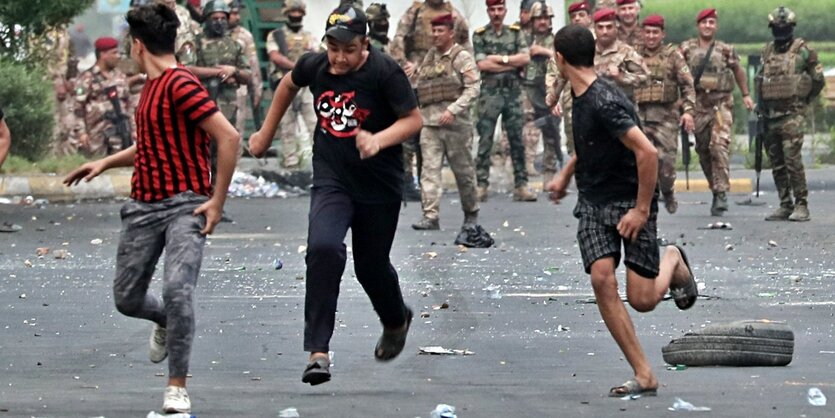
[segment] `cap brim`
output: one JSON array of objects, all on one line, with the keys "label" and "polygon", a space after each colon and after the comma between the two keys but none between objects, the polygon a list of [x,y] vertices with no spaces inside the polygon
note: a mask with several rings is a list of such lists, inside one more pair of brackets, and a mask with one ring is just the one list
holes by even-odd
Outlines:
[{"label": "cap brim", "polygon": [[332,27],[325,32],[325,37],[330,37],[340,42],[350,42],[356,37],[361,35],[342,27]]}]

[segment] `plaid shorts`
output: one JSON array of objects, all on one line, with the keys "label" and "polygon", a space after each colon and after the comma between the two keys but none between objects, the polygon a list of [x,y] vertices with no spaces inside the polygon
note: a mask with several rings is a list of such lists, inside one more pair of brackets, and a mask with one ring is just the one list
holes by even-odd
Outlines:
[{"label": "plaid shorts", "polygon": [[590,274],[592,265],[596,260],[610,256],[614,257],[616,268],[619,264],[621,255],[621,245],[623,244],[625,256],[624,263],[627,267],[642,276],[648,278],[654,278],[658,275],[660,259],[659,248],[657,242],[657,201],[653,199],[647,223],[639,233],[636,241],[632,242],[624,240],[617,230],[617,224],[630,208],[635,206],[635,200],[613,202],[601,205],[594,205],[580,198],[572,214],[579,220],[577,238],[581,253],[585,271]]}]

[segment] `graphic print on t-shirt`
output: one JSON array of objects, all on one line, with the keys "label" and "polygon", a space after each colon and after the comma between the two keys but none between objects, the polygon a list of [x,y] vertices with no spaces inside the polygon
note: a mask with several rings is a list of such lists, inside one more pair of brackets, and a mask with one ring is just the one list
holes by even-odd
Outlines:
[{"label": "graphic print on t-shirt", "polygon": [[340,138],[354,137],[359,131],[362,124],[370,114],[369,110],[359,108],[357,104],[354,100],[356,94],[354,91],[337,94],[334,91],[330,90],[322,93],[317,100],[315,106],[319,116],[319,125],[334,136]]}]

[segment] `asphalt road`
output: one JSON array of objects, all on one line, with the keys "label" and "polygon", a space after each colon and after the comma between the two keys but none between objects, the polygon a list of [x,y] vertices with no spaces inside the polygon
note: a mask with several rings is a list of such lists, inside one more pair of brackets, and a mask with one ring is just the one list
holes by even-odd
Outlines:
[{"label": "asphalt road", "polygon": [[[481,221],[498,242],[496,248],[461,251],[452,243],[462,218],[456,195],[446,194],[442,206],[442,231],[417,233],[408,226],[420,217],[417,203],[404,207],[392,255],[408,304],[430,316],[415,321],[403,355],[387,365],[374,362],[372,351],[381,327],[354,276],[350,259],[343,282],[334,340],[333,381],[313,388],[299,381],[307,357],[302,351],[304,273],[307,198],[230,200],[227,211],[237,222],[219,226],[206,249],[197,296],[197,335],[192,357],[189,389],[196,417],[275,417],[286,408],[295,407],[303,417],[428,417],[437,403],[455,405],[459,417],[656,416],[683,414],[668,411],[677,396],[698,406],[710,407],[714,416],[835,416],[834,262],[835,196],[832,191],[815,191],[811,196],[812,223],[767,223],[762,220],[777,199],[772,192],[759,199],[771,205],[758,207],[735,205],[722,220],[732,224],[730,231],[697,229],[719,219],[708,217],[708,194],[683,194],[678,215],[660,214],[660,235],[685,244],[698,281],[704,281],[706,298],[684,313],[667,301],[645,315],[631,310],[642,343],[662,384],[658,397],[627,401],[605,397],[608,390],[632,375],[601,320],[595,304],[586,303],[592,291],[579,261],[571,196],[563,205],[514,203],[505,195],[495,195],[482,206]],[[0,417],[143,417],[160,406],[167,367],[147,361],[148,323],[120,315],[112,305],[111,285],[119,226],[119,203],[95,202],[39,208],[0,205],[0,220],[23,225],[22,232],[0,234]],[[709,323],[764,318],[788,322],[796,337],[794,360],[787,368],[691,368],[681,371],[667,371],[660,348],[674,338]],[[433,356],[417,354],[421,345],[471,350],[474,355]],[[814,385],[832,400],[824,407],[809,406],[805,392]],[[38,247],[68,250],[67,259],[35,256]],[[487,285],[500,285],[501,299],[487,298]],[[273,268],[276,257],[284,262],[281,271]],[[449,309],[432,309],[446,301]]]}]

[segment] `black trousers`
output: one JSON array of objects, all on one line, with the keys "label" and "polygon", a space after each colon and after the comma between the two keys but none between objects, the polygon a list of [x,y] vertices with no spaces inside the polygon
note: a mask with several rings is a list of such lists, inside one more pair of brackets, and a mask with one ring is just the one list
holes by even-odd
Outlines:
[{"label": "black trousers", "polygon": [[397,274],[390,261],[389,256],[399,217],[400,203],[366,204],[353,201],[349,194],[340,188],[324,186],[312,188],[306,260],[306,282],[304,350],[310,352],[328,352],[330,340],[333,334],[340,282],[346,263],[346,248],[344,241],[349,227],[352,232],[352,245],[356,277],[365,290],[384,327],[395,328],[406,323],[406,307],[404,303]]}]

